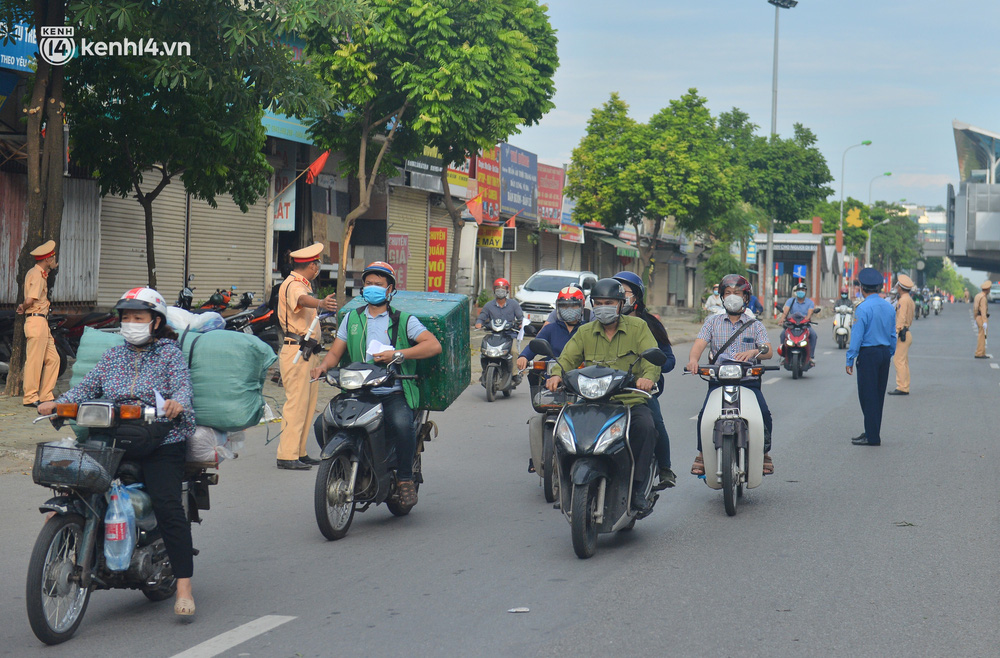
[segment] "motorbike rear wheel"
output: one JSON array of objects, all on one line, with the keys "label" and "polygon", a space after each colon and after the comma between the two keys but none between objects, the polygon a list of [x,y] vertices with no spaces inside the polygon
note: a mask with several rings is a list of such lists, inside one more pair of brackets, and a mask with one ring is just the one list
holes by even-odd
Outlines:
[{"label": "motorbike rear wheel", "polygon": [[557,461],[554,449],[554,439],[552,431],[547,427],[543,429],[542,468],[543,492],[546,503],[555,503],[559,498],[559,480],[557,472]]},{"label": "motorbike rear wheel", "polygon": [[484,372],[483,377],[484,384],[486,391],[486,398],[488,402],[492,402],[496,399],[497,367],[490,364]]},{"label": "motorbike rear wheel", "polygon": [[177,582],[175,577],[171,577],[169,580],[157,586],[144,588],[141,590],[144,596],[149,600],[153,602],[160,602],[171,598],[176,594]]},{"label": "motorbike rear wheel", "polygon": [[33,632],[39,640],[49,645],[59,644],[71,638],[80,624],[89,602],[90,589],[81,587],[77,579],[78,560],[83,548],[82,543],[84,520],[79,514],[54,515],[43,526],[33,548],[28,568],[26,586],[26,603],[28,619]]},{"label": "motorbike rear wheel", "polygon": [[320,532],[329,540],[336,540],[346,536],[355,512],[355,502],[346,502],[349,487],[352,463],[346,452],[340,452],[322,461],[318,469],[314,495],[315,514]]},{"label": "motorbike rear wheel", "polygon": [[596,507],[599,482],[593,481],[589,483],[575,485],[572,496],[571,521],[571,531],[574,550],[577,556],[583,560],[592,557],[596,551],[597,527],[595,518],[597,511]]},{"label": "motorbike rear wheel", "polygon": [[723,493],[725,510],[728,516],[734,516],[737,512],[737,504],[738,496],[737,489],[740,485],[739,470],[735,435],[725,435],[722,440],[722,460],[721,464]]}]

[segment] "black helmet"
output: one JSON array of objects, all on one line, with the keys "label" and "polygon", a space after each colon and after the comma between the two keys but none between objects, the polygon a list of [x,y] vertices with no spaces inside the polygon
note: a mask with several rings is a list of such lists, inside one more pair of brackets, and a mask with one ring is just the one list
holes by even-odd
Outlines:
[{"label": "black helmet", "polygon": [[623,284],[619,281],[613,278],[603,278],[596,282],[591,290],[590,299],[611,299],[625,302],[625,290]]},{"label": "black helmet", "polygon": [[730,274],[723,276],[719,283],[720,294],[724,294],[727,288],[734,288],[741,292],[746,303],[749,304],[750,298],[753,294],[752,284],[743,276],[735,274]]},{"label": "black helmet", "polygon": [[793,291],[797,291],[801,290],[806,291],[807,289],[807,285],[803,282],[799,282],[794,286]]}]

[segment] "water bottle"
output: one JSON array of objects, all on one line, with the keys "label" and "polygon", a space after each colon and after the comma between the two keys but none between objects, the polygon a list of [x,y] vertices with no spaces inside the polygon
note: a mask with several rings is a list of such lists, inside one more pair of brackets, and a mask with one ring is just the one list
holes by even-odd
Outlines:
[{"label": "water bottle", "polygon": [[104,553],[107,566],[111,571],[125,571],[129,566],[135,543],[135,537],[129,526],[128,518],[119,498],[117,495],[112,495],[105,518],[105,532]]}]

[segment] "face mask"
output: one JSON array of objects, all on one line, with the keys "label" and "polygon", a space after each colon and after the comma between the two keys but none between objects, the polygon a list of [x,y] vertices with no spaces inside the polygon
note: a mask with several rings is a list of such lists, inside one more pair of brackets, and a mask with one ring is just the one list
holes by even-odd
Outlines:
[{"label": "face mask", "polygon": [[559,319],[568,324],[575,324],[579,322],[582,316],[582,309],[578,307],[562,307],[557,310],[557,315]]},{"label": "face mask", "polygon": [[508,292],[505,288],[499,287],[494,290],[495,297],[498,299],[504,299],[508,296]]},{"label": "face mask", "polygon": [[804,292],[806,291],[796,291],[795,294],[796,298],[801,299],[805,298],[806,293]]},{"label": "face mask", "polygon": [[635,310],[635,298],[630,295],[626,295],[625,303],[623,308],[628,309],[625,314],[632,314]]},{"label": "face mask", "polygon": [[387,289],[377,285],[368,285],[363,287],[362,295],[363,299],[369,304],[376,305],[380,305],[386,302],[387,298]]},{"label": "face mask", "polygon": [[741,295],[731,294],[726,296],[723,302],[724,307],[728,313],[734,314],[741,314],[745,307],[745,300]]},{"label": "face mask", "polygon": [[593,313],[596,319],[603,325],[607,325],[616,321],[619,317],[619,311],[617,303],[616,305],[604,306],[595,306],[593,309]]},{"label": "face mask", "polygon": [[719,293],[718,289],[716,288],[714,288],[712,292],[713,295],[718,295]]},{"label": "face mask", "polygon": [[130,344],[138,346],[146,344],[152,337],[152,321],[148,323],[126,322],[121,323],[121,334],[124,340]]}]

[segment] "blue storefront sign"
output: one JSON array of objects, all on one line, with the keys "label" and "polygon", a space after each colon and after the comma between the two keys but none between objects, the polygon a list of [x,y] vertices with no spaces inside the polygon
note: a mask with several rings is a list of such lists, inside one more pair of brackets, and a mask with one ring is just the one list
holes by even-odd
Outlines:
[{"label": "blue storefront sign", "polygon": [[501,213],[511,216],[518,213],[519,218],[536,220],[537,180],[537,155],[506,144],[500,144],[501,157],[500,161],[501,175]]},{"label": "blue storefront sign", "polygon": [[5,43],[0,38],[0,69],[6,69],[30,73],[34,71],[31,66],[37,53],[36,35],[34,30],[26,24],[22,23],[15,24],[12,30],[8,30],[6,24],[0,23],[0,37],[7,37],[11,40]]}]

